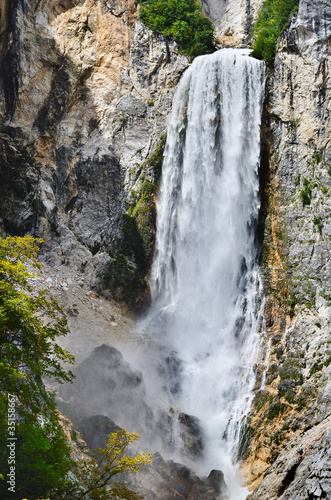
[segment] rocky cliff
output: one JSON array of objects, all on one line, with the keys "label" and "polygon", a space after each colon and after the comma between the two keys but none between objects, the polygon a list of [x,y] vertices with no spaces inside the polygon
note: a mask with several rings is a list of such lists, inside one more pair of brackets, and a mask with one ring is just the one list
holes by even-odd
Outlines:
[{"label": "rocky cliff", "polygon": [[46,2],[36,0],[5,2],[1,2],[0,134],[1,196],[0,220],[3,231],[19,234],[30,232],[45,239],[44,259],[52,265],[64,264],[85,271],[85,279],[99,290],[107,289],[111,297],[134,303],[146,294],[145,276],[150,263],[154,228],[153,201],[164,143],[163,136],[175,86],[188,63],[186,57],[178,54],[175,44],[154,35],[137,21],[137,8],[134,0],[85,0],[54,0]]},{"label": "rocky cliff", "polygon": [[237,46],[247,40],[257,16],[259,10],[263,3],[263,0],[241,0],[237,1],[229,0],[201,0],[203,8],[207,16],[212,19],[216,28],[216,32],[222,45],[229,46]]},{"label": "rocky cliff", "polygon": [[280,38],[273,73],[269,76],[267,107],[265,118],[264,138],[269,152],[269,174],[265,187],[265,202],[268,207],[265,224],[264,257],[263,267],[267,294],[266,310],[268,365],[265,384],[259,385],[246,438],[249,446],[247,467],[252,488],[267,474],[250,498],[254,499],[291,498],[326,498],[331,490],[331,466],[328,448],[330,429],[331,398],[330,394],[331,359],[330,242],[331,238],[330,211],[331,168],[330,143],[330,62],[331,10],[329,2],[301,0],[299,10]]}]

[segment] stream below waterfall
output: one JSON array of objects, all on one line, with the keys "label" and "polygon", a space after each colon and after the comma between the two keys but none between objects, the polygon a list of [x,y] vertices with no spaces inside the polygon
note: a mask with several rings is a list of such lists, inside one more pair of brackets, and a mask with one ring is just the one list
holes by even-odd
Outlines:
[{"label": "stream below waterfall", "polygon": [[146,316],[141,322],[141,328],[166,350],[162,383],[167,404],[199,419],[204,435],[203,461],[199,471],[208,474],[211,469],[222,469],[233,500],[244,499],[248,492],[239,483],[235,468],[246,417],[251,405],[255,380],[254,368],[261,346],[261,334],[263,319],[263,293],[258,264],[258,245],[256,233],[260,208],[259,189],[260,130],[265,81],[265,68],[263,63],[249,56],[249,50],[223,49],[211,55],[198,57],[184,74],[177,89],[168,130],[160,192],[157,207],[157,227],[155,255],[150,280],[152,303]]}]

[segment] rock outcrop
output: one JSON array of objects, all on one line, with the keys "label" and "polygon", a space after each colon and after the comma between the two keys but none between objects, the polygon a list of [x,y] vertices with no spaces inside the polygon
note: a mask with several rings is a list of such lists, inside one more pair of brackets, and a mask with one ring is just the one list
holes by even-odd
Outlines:
[{"label": "rock outcrop", "polygon": [[145,403],[145,389],[142,374],[136,370],[132,369],[117,349],[106,345],[103,345],[94,349],[92,353],[75,369],[75,381],[71,384],[65,384],[60,388],[59,395],[64,400],[69,402],[75,409],[75,413],[82,416],[105,415],[109,417],[124,428],[130,428],[134,422],[136,430],[141,431],[142,426],[149,421],[151,411]]},{"label": "rock outcrop", "polygon": [[255,20],[256,20],[259,10],[263,3],[263,0],[241,0],[237,1],[227,0],[201,0],[202,5],[205,12],[208,17],[213,20],[216,28],[216,32],[222,45],[229,46],[237,46],[242,43],[245,42],[252,29]]},{"label": "rock outcrop", "polygon": [[[168,455],[176,450],[191,463],[203,456],[203,438],[198,419],[184,413],[178,413],[172,409],[167,413],[153,410],[146,405],[144,384],[141,373],[131,368],[117,349],[106,345],[100,345],[75,370],[76,378],[73,383],[62,386],[59,392],[58,408],[72,421],[75,428],[82,436],[92,451],[98,447],[105,448],[109,434],[119,429],[118,423],[125,428],[138,430],[141,434],[140,446],[148,446],[154,449],[161,443],[160,449]],[[227,499],[227,488],[221,471],[212,471],[208,478],[200,478],[189,468],[173,461],[164,460],[160,454],[156,453],[152,465],[141,470],[136,478],[132,479],[135,489],[145,494],[147,500],[162,498],[166,500],[177,499],[208,500]],[[176,427],[178,435],[173,434]]]},{"label": "rock outcrop", "polygon": [[[1,197],[0,224],[3,231],[19,234],[30,232],[45,239],[44,259],[53,265],[66,264],[80,270],[92,263],[96,273],[91,282],[98,290],[107,288],[111,297],[134,302],[146,292],[145,276],[151,259],[154,225],[153,213],[150,217],[126,211],[140,200],[138,194],[146,183],[155,184],[159,176],[155,159],[149,163],[145,161],[157,148],[165,131],[175,86],[188,63],[186,57],[178,54],[175,44],[154,35],[138,21],[135,0],[107,1],[77,0],[44,2],[31,0],[24,2],[2,2],[1,16],[0,121],[0,193]],[[121,273],[122,283],[113,276]],[[157,153],[162,159],[162,147]]]},{"label": "rock outcrop", "polygon": [[[264,136],[269,152],[269,178],[265,187],[269,206],[265,226],[263,270],[267,295],[266,306],[266,322],[270,356],[266,376],[266,385],[257,392],[246,437],[249,449],[246,467],[252,488],[267,474],[251,498],[323,498],[324,479],[330,473],[322,471],[330,466],[330,457],[326,455],[318,474],[314,454],[324,446],[329,434],[331,407],[330,393],[331,357],[330,323],[331,319],[330,245],[331,235],[330,213],[331,165],[330,140],[331,135],[330,112],[330,61],[331,11],[329,2],[301,0],[299,10],[280,38],[273,72],[268,81],[268,109],[265,115]],[[292,439],[298,449],[306,449],[301,462],[291,469],[288,451],[280,451]],[[308,428],[324,428],[325,435],[317,446],[312,445],[311,452],[304,447]],[[298,488],[304,478],[311,482],[309,468],[316,473],[313,489],[304,489],[306,497],[300,496]],[[278,479],[272,494],[271,479],[276,474]]]},{"label": "rock outcrop", "polygon": [[331,487],[331,419],[329,416],[325,421],[309,430],[302,436],[294,438],[290,442],[280,454],[278,458],[268,470],[264,479],[251,495],[248,496],[247,500],[274,500],[278,499],[287,500],[297,500],[325,498],[330,498]]}]

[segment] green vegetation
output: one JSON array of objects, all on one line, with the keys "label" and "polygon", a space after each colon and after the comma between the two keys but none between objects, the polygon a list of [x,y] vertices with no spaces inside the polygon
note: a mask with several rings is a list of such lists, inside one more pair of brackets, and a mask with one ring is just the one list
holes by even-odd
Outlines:
[{"label": "green vegetation", "polygon": [[277,40],[280,35],[288,23],[291,15],[297,10],[299,4],[299,0],[266,0],[263,5],[253,30],[254,40],[252,47],[253,51],[251,55],[256,58],[265,60],[268,64],[272,64],[276,55]]},{"label": "green vegetation", "polygon": [[269,406],[267,417],[270,421],[271,420],[278,417],[278,416],[284,412],[287,407],[287,405],[279,402],[277,402]]},{"label": "green vegetation", "polygon": [[321,371],[323,368],[323,363],[321,363],[315,362],[311,368],[310,369],[309,373],[309,377],[313,376],[316,372]]},{"label": "green vegetation", "polygon": [[125,472],[135,472],[143,465],[151,462],[152,454],[141,454],[133,457],[124,453],[127,446],[138,439],[139,435],[122,430],[110,436],[106,449],[101,449],[87,462],[74,462],[68,442],[61,425],[55,403],[55,396],[46,389],[43,381],[44,377],[52,378],[59,382],[70,382],[73,377],[72,373],[63,369],[63,363],[73,363],[74,357],[55,342],[58,337],[69,333],[63,308],[51,297],[46,289],[37,290],[31,286],[40,266],[36,257],[41,240],[27,236],[0,238],[0,472],[0,498],[13,500],[47,498],[55,498],[59,500],[79,500],[87,497],[93,500],[111,498],[139,500],[143,497],[128,489],[127,485],[121,482],[113,483],[111,478]]},{"label": "green vegetation", "polygon": [[300,184],[301,174],[298,174],[298,175],[295,180],[295,186],[299,186]]},{"label": "green vegetation", "polygon": [[202,13],[201,4],[196,0],[138,0],[141,6],[140,11],[140,18],[143,23],[153,31],[161,33],[163,36],[172,38],[179,46],[183,52],[185,54],[192,58],[200,55],[215,52],[214,28],[211,21]]},{"label": "green vegetation", "polygon": [[[163,160],[163,154],[166,141],[166,133],[161,138],[159,143],[154,153],[144,162],[140,168],[139,186],[137,190],[132,192],[133,200],[123,218],[123,230],[124,238],[121,249],[123,254],[134,258],[138,266],[139,271],[145,273],[148,271],[152,256],[155,228],[155,198],[160,180]],[[152,177],[155,182],[151,182],[146,176]]]},{"label": "green vegetation", "polygon": [[140,500],[145,497],[131,490],[124,482],[113,482],[113,477],[128,473],[136,473],[143,466],[151,463],[153,454],[149,453],[138,454],[134,456],[126,453],[127,447],[138,440],[140,436],[137,432],[129,432],[121,429],[109,435],[106,449],[98,448],[92,455],[91,461],[87,462],[83,460],[76,463],[73,469],[74,477],[69,481],[63,493],[56,496],[57,500],[80,500],[87,497],[93,500],[107,500],[111,498],[133,500]]},{"label": "green vegetation", "polygon": [[289,314],[290,318],[293,318],[295,315],[295,307],[299,302],[299,300],[297,296],[293,294],[292,294],[289,299],[288,302]]},{"label": "green vegetation", "polygon": [[268,392],[267,391],[263,391],[259,390],[255,395],[255,397],[253,401],[254,408],[255,408],[258,413],[263,407],[270,399],[270,396]]},{"label": "green vegetation", "polygon": [[298,362],[294,360],[288,359],[279,369],[280,379],[283,380],[291,380],[291,381],[296,383],[296,385],[301,385],[303,382],[303,378]]},{"label": "green vegetation", "polygon": [[323,225],[321,219],[321,217],[314,216],[314,221],[313,219],[314,225],[316,225],[318,230],[321,235],[322,235],[322,231]]},{"label": "green vegetation", "polygon": [[[47,391],[41,378],[48,376],[60,381],[70,381],[73,375],[62,368],[62,362],[73,362],[73,357],[54,342],[59,335],[66,335],[68,331],[64,312],[55,299],[50,298],[44,289],[38,291],[32,290],[31,279],[36,275],[28,269],[28,265],[38,270],[40,266],[35,260],[40,240],[27,236],[23,238],[0,238],[0,412],[0,469],[6,476],[9,471],[7,439],[15,436],[15,456],[16,492],[12,496],[13,500],[28,495],[35,498],[60,485],[71,466],[70,454],[60,425],[55,407],[54,396]],[[0,498],[6,498],[8,484],[0,482]],[[15,415],[14,424],[9,417],[11,413]]]}]

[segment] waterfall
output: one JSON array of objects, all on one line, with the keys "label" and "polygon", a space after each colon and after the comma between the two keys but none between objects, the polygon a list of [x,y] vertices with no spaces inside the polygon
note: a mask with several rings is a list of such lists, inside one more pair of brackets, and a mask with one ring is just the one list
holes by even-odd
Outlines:
[{"label": "waterfall", "polygon": [[249,57],[249,50],[223,49],[213,54],[196,58],[192,65],[184,74],[176,92],[168,131],[158,208],[155,256],[150,279],[152,303],[145,322],[145,329],[178,357],[180,366],[175,375],[168,375],[169,393],[180,410],[198,417],[204,430],[206,442],[204,462],[205,472],[213,468],[222,468],[234,499],[245,498],[245,490],[233,485],[233,467],[245,418],[250,408],[255,380],[253,367],[259,350],[262,288],[257,261],[256,229],[260,206],[258,173],[260,150],[260,128],[265,79],[264,63]]}]

